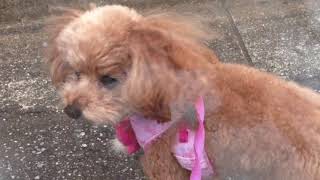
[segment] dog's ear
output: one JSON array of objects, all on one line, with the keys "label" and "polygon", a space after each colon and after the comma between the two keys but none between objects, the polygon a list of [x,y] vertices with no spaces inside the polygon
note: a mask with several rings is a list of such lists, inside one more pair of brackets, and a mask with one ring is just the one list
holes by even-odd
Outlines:
[{"label": "dog's ear", "polygon": [[219,62],[213,52],[203,45],[200,37],[201,31],[197,32],[196,28],[189,24],[178,21],[176,22],[174,18],[171,19],[166,16],[151,16],[141,20],[131,27],[128,37],[129,41],[128,45],[130,50],[129,52],[132,60],[130,73],[125,91],[125,95],[129,98],[128,102],[131,102],[133,106],[140,106],[135,108],[140,112],[143,112],[146,117],[158,118],[162,121],[171,119],[171,113],[170,106],[179,93],[179,90],[184,83],[192,83],[189,77],[193,75],[187,72],[194,72],[209,67],[210,64]]},{"label": "dog's ear", "polygon": [[170,57],[172,48],[172,43],[169,35],[162,31],[158,29],[150,27],[136,27],[130,31],[130,47],[131,53],[133,58],[141,62],[147,63],[145,65],[151,64],[155,64],[159,65],[160,64],[165,65],[163,64],[169,65],[176,66],[175,61],[169,61],[173,58]]},{"label": "dog's ear", "polygon": [[209,62],[208,58],[212,53],[208,51],[188,35],[177,34],[177,31],[164,28],[165,27],[173,27],[173,25],[164,26],[166,25],[156,26],[157,23],[143,22],[132,28],[129,34],[129,48],[132,61],[132,65],[126,89],[126,95],[131,103],[135,106],[139,105],[141,107],[133,107],[140,112],[143,112],[145,116],[157,119],[161,121],[171,120],[171,113],[170,106],[173,100],[177,95],[179,83],[178,73],[182,71],[190,71],[199,69],[206,66]]},{"label": "dog's ear", "polygon": [[[173,70],[177,68],[173,61],[170,61],[171,57],[170,49],[172,48],[170,37],[160,30],[152,27],[144,26],[133,27],[129,35],[129,51],[132,61],[130,70],[125,89],[124,87],[126,97],[131,104],[132,108],[147,117],[156,119],[162,121],[170,120],[170,112],[168,108],[165,108],[167,103],[169,93],[163,87],[163,83],[169,74]],[[167,71],[167,73],[162,71]]]}]

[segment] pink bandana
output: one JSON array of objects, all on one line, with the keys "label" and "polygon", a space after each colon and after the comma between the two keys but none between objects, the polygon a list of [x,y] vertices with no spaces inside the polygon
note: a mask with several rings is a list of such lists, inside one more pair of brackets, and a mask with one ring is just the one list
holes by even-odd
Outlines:
[{"label": "pink bandana", "polygon": [[[180,165],[186,169],[191,171],[190,180],[199,180],[203,177],[205,177],[213,175],[213,169],[211,164],[204,149],[205,132],[204,125],[204,105],[202,97],[200,97],[195,104],[195,107],[197,111],[198,119],[198,129],[195,131],[185,128],[181,129],[177,135],[176,141],[174,145],[172,150],[174,155],[178,161]],[[127,148],[129,154],[136,152],[141,146],[145,151],[151,143],[163,133],[171,126],[172,122],[158,124],[156,120],[145,119],[141,117],[137,116],[133,116],[121,122],[116,126],[116,133],[117,137]]]}]

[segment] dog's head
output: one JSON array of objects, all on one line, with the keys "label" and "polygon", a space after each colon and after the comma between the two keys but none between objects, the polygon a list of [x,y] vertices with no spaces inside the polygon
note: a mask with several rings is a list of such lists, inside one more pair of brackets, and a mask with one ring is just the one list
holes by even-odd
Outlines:
[{"label": "dog's head", "polygon": [[96,8],[86,11],[68,10],[64,15],[57,17],[49,27],[51,38],[49,43],[48,60],[50,67],[52,81],[59,91],[65,105],[65,111],[71,118],[78,118],[82,115],[86,118],[95,122],[116,122],[131,113],[140,113],[145,116],[165,120],[170,118],[169,104],[177,96],[178,82],[182,81],[177,76],[177,72],[190,71],[205,67],[210,63],[216,62],[216,58],[209,50],[202,46],[200,41],[207,35],[193,23],[189,23],[181,18],[170,16],[166,14],[157,14],[142,16],[134,10],[121,6],[113,5]]}]

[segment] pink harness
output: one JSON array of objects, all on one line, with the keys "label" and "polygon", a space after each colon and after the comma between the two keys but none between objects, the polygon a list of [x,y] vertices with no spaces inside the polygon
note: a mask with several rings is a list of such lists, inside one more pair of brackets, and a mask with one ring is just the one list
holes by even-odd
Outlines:
[{"label": "pink harness", "polygon": [[[182,167],[186,169],[191,171],[190,180],[199,180],[203,177],[205,177],[213,175],[213,170],[212,166],[204,149],[205,134],[204,123],[204,105],[202,97],[200,97],[195,104],[195,107],[197,111],[198,119],[198,128],[195,132],[187,128],[181,129],[177,136],[176,141],[173,147],[172,151],[177,160]],[[129,154],[136,152],[141,147],[145,150],[147,150],[148,146],[170,127],[172,124],[172,122],[158,124],[156,120],[145,119],[141,117],[137,116],[133,116],[119,123],[116,128],[116,133],[117,137],[127,148]]]}]

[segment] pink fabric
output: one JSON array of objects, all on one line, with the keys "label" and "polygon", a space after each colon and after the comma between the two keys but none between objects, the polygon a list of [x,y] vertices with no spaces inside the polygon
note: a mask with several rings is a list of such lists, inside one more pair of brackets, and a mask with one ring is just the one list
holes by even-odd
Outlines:
[{"label": "pink fabric", "polygon": [[190,179],[193,180],[201,180],[202,173],[201,170],[202,166],[201,165],[201,161],[204,160],[205,157],[203,157],[205,136],[204,123],[204,103],[202,97],[200,97],[197,101],[195,105],[196,106],[198,118],[197,118],[199,122],[197,131],[196,132],[194,141],[195,161],[192,170],[192,171]]},{"label": "pink fabric", "polygon": [[[193,171],[193,167],[196,165],[198,166],[202,173],[196,172],[199,174],[197,174],[199,178],[213,175],[213,169],[209,160],[206,153],[204,151],[198,158],[198,159],[200,163],[196,164],[196,154],[194,149],[195,143],[195,132],[188,129],[188,142],[184,143],[178,143],[178,141],[177,140],[173,148],[173,152],[177,160],[181,166],[188,170]],[[193,172],[190,174],[194,174]]]},{"label": "pink fabric", "polygon": [[131,118],[130,116],[131,124],[132,128],[135,133],[138,142],[143,149],[146,150],[148,145],[154,140],[158,137],[164,132],[171,126],[171,122],[165,123],[159,123],[155,120],[146,119],[142,117],[138,116],[132,116]]},{"label": "pink fabric", "polygon": [[129,119],[125,119],[116,125],[115,130],[116,128],[116,136],[119,141],[125,146],[126,146],[127,150],[128,153],[131,154],[139,150],[140,148],[140,146],[138,142],[134,132],[131,126],[131,123]]},{"label": "pink fabric", "polygon": [[186,128],[182,128],[179,132],[179,141],[180,143],[184,143],[188,142],[188,129]]},{"label": "pink fabric", "polygon": [[[197,111],[198,119],[198,128],[196,132],[193,131],[187,128],[181,128],[177,134],[176,141],[174,145],[172,150],[174,155],[181,166],[191,171],[190,180],[200,180],[201,177],[213,175],[213,169],[211,164],[204,149],[205,132],[204,125],[204,104],[201,96],[196,102],[195,107]],[[156,120],[146,119],[139,116],[133,116],[123,122],[123,121],[116,127],[116,131],[117,137],[127,148],[130,154],[140,149],[140,145],[144,150],[147,150],[148,146],[171,126],[172,122],[158,124]]]}]

